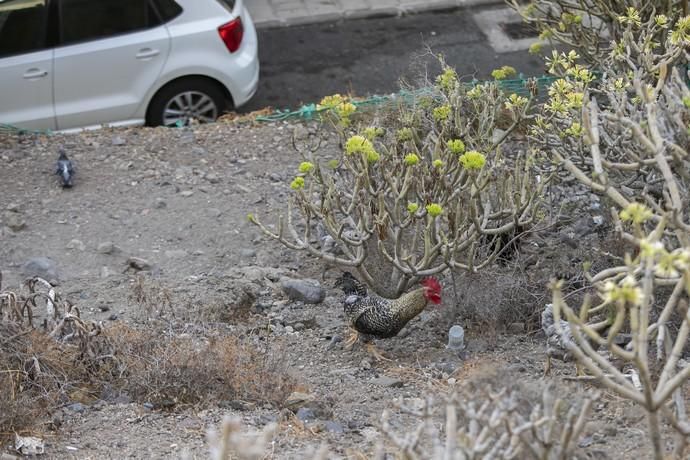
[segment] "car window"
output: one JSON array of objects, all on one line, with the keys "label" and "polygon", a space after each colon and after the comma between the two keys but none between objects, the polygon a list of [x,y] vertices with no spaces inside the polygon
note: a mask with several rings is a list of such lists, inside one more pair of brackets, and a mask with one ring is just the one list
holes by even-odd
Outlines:
[{"label": "car window", "polygon": [[0,0],[0,58],[13,55],[39,50],[45,48],[46,0]]},{"label": "car window", "polygon": [[182,12],[182,8],[173,0],[154,0],[154,5],[158,12],[163,22],[167,22],[178,16]]},{"label": "car window", "polygon": [[146,29],[160,24],[160,20],[147,0],[60,0],[60,30],[61,44],[69,44],[103,38]]},{"label": "car window", "polygon": [[232,12],[235,5],[235,0],[217,0],[230,12]]}]

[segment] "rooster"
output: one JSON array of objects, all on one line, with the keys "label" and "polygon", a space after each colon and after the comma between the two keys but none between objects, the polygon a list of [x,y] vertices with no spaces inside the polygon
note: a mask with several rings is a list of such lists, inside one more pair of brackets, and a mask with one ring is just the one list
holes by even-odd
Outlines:
[{"label": "rooster", "polygon": [[396,299],[386,299],[368,294],[366,287],[349,272],[345,272],[335,283],[345,293],[344,312],[352,332],[350,339],[345,343],[350,349],[359,338],[359,334],[364,335],[368,350],[377,360],[386,359],[373,346],[368,340],[372,338],[388,338],[396,336],[408,322],[421,313],[429,302],[438,305],[441,301],[441,285],[435,278],[425,278],[421,283],[421,287],[407,293]]}]

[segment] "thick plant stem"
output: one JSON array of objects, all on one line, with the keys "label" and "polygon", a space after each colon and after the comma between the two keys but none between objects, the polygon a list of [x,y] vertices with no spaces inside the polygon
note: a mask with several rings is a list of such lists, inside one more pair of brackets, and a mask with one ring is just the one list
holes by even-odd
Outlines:
[{"label": "thick plant stem", "polygon": [[664,460],[663,448],[661,435],[660,430],[660,425],[659,420],[658,411],[648,411],[647,417],[648,421],[648,426],[650,438],[652,444],[653,454],[655,460]]}]

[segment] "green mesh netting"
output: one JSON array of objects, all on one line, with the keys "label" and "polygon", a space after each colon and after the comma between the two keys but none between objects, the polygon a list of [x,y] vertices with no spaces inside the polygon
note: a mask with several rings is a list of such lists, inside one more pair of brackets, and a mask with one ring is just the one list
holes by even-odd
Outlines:
[{"label": "green mesh netting", "polygon": [[[510,94],[514,93],[524,96],[529,96],[530,92],[529,87],[530,82],[537,87],[540,93],[546,90],[551,83],[558,79],[558,77],[546,76],[531,78],[522,78],[496,81],[502,90]],[[276,110],[273,114],[267,115],[257,116],[255,120],[265,122],[284,120],[292,118],[311,119],[318,113],[327,109],[319,109],[316,104],[304,105],[298,109],[293,111],[287,110]],[[350,101],[357,107],[361,106],[381,104],[400,99],[407,100],[415,98],[424,95],[433,93],[433,88],[422,88],[415,91],[406,91],[404,90],[392,95],[380,96],[374,96],[367,98]],[[469,86],[475,86],[486,82],[475,80],[465,84]]]}]

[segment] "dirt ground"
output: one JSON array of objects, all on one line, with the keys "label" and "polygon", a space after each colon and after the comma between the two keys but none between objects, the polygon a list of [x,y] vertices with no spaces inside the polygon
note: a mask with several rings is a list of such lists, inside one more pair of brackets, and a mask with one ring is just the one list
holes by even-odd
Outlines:
[{"label": "dirt ground", "polygon": [[[267,223],[273,221],[289,195],[289,183],[301,159],[291,147],[291,136],[305,137],[316,132],[315,125],[281,122],[262,125],[223,123],[180,129],[116,129],[73,135],[0,137],[0,260],[4,289],[19,285],[26,274],[25,262],[34,257],[49,257],[55,264],[53,275],[59,290],[80,308],[85,319],[101,321],[108,327],[119,322],[141,325],[164,320],[187,333],[209,338],[221,330],[239,334],[255,328],[268,328],[281,344],[279,360],[299,384],[299,391],[311,394],[313,417],[302,413],[302,421],[282,407],[248,401],[221,401],[164,409],[123,396],[68,403],[55,414],[57,429],[38,427],[34,433],[46,439],[46,458],[208,458],[207,429],[217,428],[225,415],[239,416],[248,429],[260,429],[273,420],[280,424],[267,458],[306,458],[306,453],[326,442],[334,458],[357,458],[355,451],[370,456],[381,437],[381,412],[388,407],[397,415],[393,400],[419,401],[430,395],[440,401],[455,390],[466,400],[479,394],[478,388],[516,388],[527,403],[536,404],[547,381],[557,381],[560,395],[576,403],[592,386],[563,379],[574,374],[573,364],[555,362],[551,377],[542,378],[545,349],[543,334],[526,322],[484,330],[480,325],[466,323],[468,349],[462,358],[445,349],[449,325],[462,320],[463,300],[448,292],[441,306],[428,309],[396,338],[378,341],[378,346],[393,361],[380,363],[372,361],[362,346],[346,352],[338,338],[346,334],[340,294],[332,285],[339,272],[269,240],[247,221],[247,213],[259,214]],[[595,405],[591,421],[580,441],[581,458],[649,458],[642,412],[606,392]],[[328,294],[321,304],[308,304],[290,300],[280,288],[280,278],[317,279]],[[53,172],[59,144],[63,146],[77,167],[75,187],[62,190]],[[140,280],[167,293],[171,306],[158,297],[142,303],[131,295]],[[149,262],[143,273],[131,270],[127,261],[133,256]],[[409,418],[401,417],[394,424],[404,431],[413,426]],[[333,137],[321,148],[326,155],[338,147]],[[243,308],[247,314],[234,314],[233,309]],[[8,444],[0,452],[13,453]]]}]

